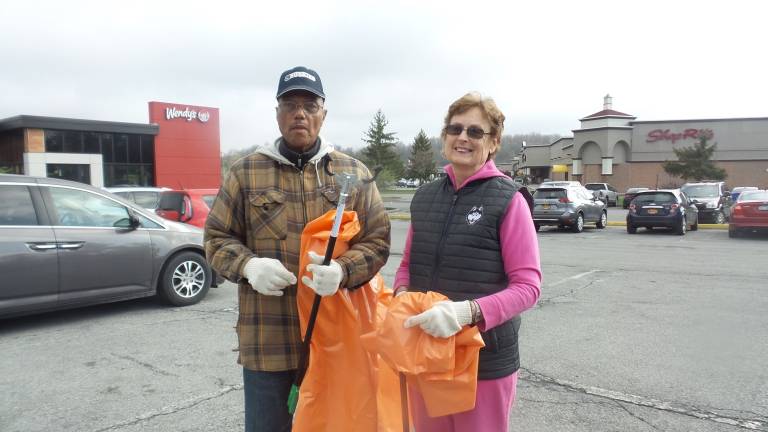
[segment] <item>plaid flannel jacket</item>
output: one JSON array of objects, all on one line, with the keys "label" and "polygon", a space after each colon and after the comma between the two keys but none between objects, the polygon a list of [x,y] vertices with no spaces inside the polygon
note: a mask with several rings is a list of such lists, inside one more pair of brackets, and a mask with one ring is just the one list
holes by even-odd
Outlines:
[{"label": "plaid flannel jacket", "polygon": [[[321,138],[321,151],[301,170],[280,155],[277,149],[279,139],[270,147],[263,148],[235,163],[219,192],[206,221],[204,241],[207,258],[213,268],[225,278],[239,285],[239,316],[236,329],[239,341],[239,362],[244,368],[263,371],[279,371],[297,368],[301,342],[296,297],[296,285],[287,287],[283,296],[264,296],[254,291],[243,276],[242,269],[251,257],[268,257],[280,260],[287,269],[298,276],[300,237],[305,224],[336,207],[340,187],[329,172],[355,174],[359,180],[371,178],[369,170],[359,161],[336,151]],[[361,232],[352,240],[350,249],[337,259],[344,272],[341,287],[354,288],[369,281],[388,260],[390,241],[390,223],[375,183],[362,184],[358,181],[351,190],[345,208],[356,211],[361,224]]]}]

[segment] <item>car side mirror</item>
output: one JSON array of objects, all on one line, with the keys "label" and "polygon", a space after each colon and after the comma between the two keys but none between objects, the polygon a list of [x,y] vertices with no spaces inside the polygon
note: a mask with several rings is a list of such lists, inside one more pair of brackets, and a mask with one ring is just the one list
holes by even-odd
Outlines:
[{"label": "car side mirror", "polygon": [[128,217],[119,220],[115,222],[114,227],[119,228],[134,230],[140,227],[141,223],[137,215],[132,212],[128,212]]}]

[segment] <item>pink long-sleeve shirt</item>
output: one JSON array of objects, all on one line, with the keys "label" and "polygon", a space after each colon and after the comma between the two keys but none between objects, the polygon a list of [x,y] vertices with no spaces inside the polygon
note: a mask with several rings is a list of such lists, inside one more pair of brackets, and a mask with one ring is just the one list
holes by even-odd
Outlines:
[{"label": "pink long-sleeve shirt", "polygon": [[[506,288],[499,292],[476,299],[484,318],[478,325],[481,331],[487,331],[501,324],[524,311],[534,306],[540,295],[541,278],[540,261],[537,237],[527,202],[520,194],[515,194],[510,202],[499,230],[503,263],[509,282]],[[409,285],[410,278],[409,271],[410,252],[413,233],[411,225],[408,231],[402,260],[396,273],[394,285],[397,291]],[[471,181],[504,175],[491,160],[456,188],[457,192]],[[456,179],[452,166],[448,165],[445,170],[455,186]]]}]

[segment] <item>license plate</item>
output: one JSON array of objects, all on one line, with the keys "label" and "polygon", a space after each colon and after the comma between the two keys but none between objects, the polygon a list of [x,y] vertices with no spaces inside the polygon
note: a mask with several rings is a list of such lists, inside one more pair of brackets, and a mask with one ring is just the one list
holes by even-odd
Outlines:
[{"label": "license plate", "polygon": [[648,209],[646,210],[647,214],[657,214],[658,212],[658,210],[656,209]]},{"label": "license plate", "polygon": [[763,206],[759,206],[758,209],[764,211],[768,211],[768,205],[761,205]]},{"label": "license plate", "polygon": [[544,204],[543,203],[542,208],[546,210],[550,208],[550,205],[548,204]]}]

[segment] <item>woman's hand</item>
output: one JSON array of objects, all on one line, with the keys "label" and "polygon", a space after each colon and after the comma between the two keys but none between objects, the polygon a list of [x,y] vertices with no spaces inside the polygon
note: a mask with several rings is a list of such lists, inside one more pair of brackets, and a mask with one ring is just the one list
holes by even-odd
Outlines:
[{"label": "woman's hand", "polygon": [[429,309],[417,315],[412,316],[405,321],[404,328],[410,328],[418,325],[425,332],[434,337],[446,338],[454,335],[459,332],[464,325],[472,324],[472,313],[469,301],[456,302],[448,301],[442,301],[435,304]]}]

